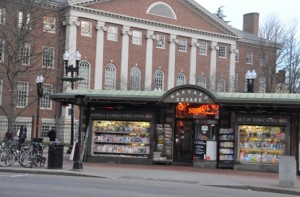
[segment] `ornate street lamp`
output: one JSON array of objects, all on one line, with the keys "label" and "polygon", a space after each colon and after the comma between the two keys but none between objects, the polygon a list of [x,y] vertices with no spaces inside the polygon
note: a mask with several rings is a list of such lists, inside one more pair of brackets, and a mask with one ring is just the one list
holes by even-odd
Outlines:
[{"label": "ornate street lamp", "polygon": [[42,75],[38,75],[36,78],[35,83],[36,81],[37,87],[37,94],[38,98],[37,107],[37,113],[36,128],[36,138],[38,138],[39,134],[39,121],[40,123],[39,119],[40,105],[40,98],[43,97],[43,87],[44,77]]},{"label": "ornate street lamp", "polygon": [[247,81],[247,92],[249,93],[253,93],[254,91],[254,80],[255,80],[257,76],[257,72],[256,74],[255,70],[248,70],[246,74],[245,73],[245,77]]},{"label": "ornate street lamp", "polygon": [[[79,73],[79,63],[81,58],[81,54],[77,51],[75,56],[76,60],[76,64],[74,68],[73,64],[69,65],[69,61],[70,55],[68,51],[65,51],[64,55],[63,56],[65,67],[65,77],[62,78],[63,81],[67,81],[71,83],[71,90],[75,89],[74,88],[74,83],[77,81],[83,80],[83,78],[80,78],[78,77]],[[71,104],[71,110],[70,108],[71,118],[71,133],[69,149],[67,151],[68,154],[70,154],[72,150],[74,141],[74,106],[75,105]],[[70,72],[70,76],[69,74]]]}]

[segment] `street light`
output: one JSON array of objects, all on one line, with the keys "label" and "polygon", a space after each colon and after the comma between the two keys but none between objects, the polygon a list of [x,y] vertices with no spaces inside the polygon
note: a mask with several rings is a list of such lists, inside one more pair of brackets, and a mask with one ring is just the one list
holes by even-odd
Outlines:
[{"label": "street light", "polygon": [[[71,90],[75,89],[74,88],[74,82],[79,81],[84,79],[82,78],[80,78],[78,77],[79,73],[79,63],[81,58],[81,54],[77,51],[75,56],[76,60],[76,64],[74,68],[73,64],[69,65],[69,61],[70,55],[68,51],[65,51],[64,55],[63,56],[65,68],[65,76],[67,77],[63,77],[62,80],[65,81],[71,82]],[[74,106],[75,105],[71,104],[71,133],[69,149],[68,148],[67,152],[69,155],[71,153],[74,141]],[[71,74],[69,77],[69,73],[71,73]]]},{"label": "street light", "polygon": [[245,77],[247,81],[247,92],[249,93],[253,93],[254,91],[254,81],[257,75],[258,74],[254,71],[256,70],[248,70],[246,74],[245,73]]},{"label": "street light", "polygon": [[37,107],[37,113],[36,128],[36,138],[38,138],[39,130],[39,119],[40,103],[40,98],[43,97],[43,87],[44,77],[42,75],[38,75],[36,78],[35,83],[36,81],[37,87],[37,94],[38,98]]}]

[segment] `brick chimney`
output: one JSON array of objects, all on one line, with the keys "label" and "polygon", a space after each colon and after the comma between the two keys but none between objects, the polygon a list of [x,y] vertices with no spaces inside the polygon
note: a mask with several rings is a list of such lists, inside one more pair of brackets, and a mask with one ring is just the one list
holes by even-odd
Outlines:
[{"label": "brick chimney", "polygon": [[259,24],[259,13],[253,12],[255,13],[251,13],[245,14],[243,15],[244,19],[243,17],[243,31],[253,34],[257,36],[258,36]]}]

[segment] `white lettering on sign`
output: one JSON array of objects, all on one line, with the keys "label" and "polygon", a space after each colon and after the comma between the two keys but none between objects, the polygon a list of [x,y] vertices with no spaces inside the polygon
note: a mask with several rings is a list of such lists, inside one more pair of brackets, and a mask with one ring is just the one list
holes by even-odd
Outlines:
[{"label": "white lettering on sign", "polygon": [[180,90],[170,94],[169,97],[170,101],[177,102],[195,103],[210,102],[213,102],[211,101],[210,101],[210,97],[204,93],[200,91],[190,89],[186,89],[184,90]]}]

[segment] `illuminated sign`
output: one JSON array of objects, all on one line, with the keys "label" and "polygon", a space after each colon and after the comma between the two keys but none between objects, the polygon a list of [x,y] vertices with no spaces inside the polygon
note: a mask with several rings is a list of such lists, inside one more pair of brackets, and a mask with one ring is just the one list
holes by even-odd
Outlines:
[{"label": "illuminated sign", "polygon": [[187,111],[187,113],[196,115],[200,114],[207,115],[219,115],[219,105],[213,104],[205,104],[201,105],[198,107],[190,107],[190,104],[188,103],[180,103],[177,105],[177,109],[181,111]]}]

